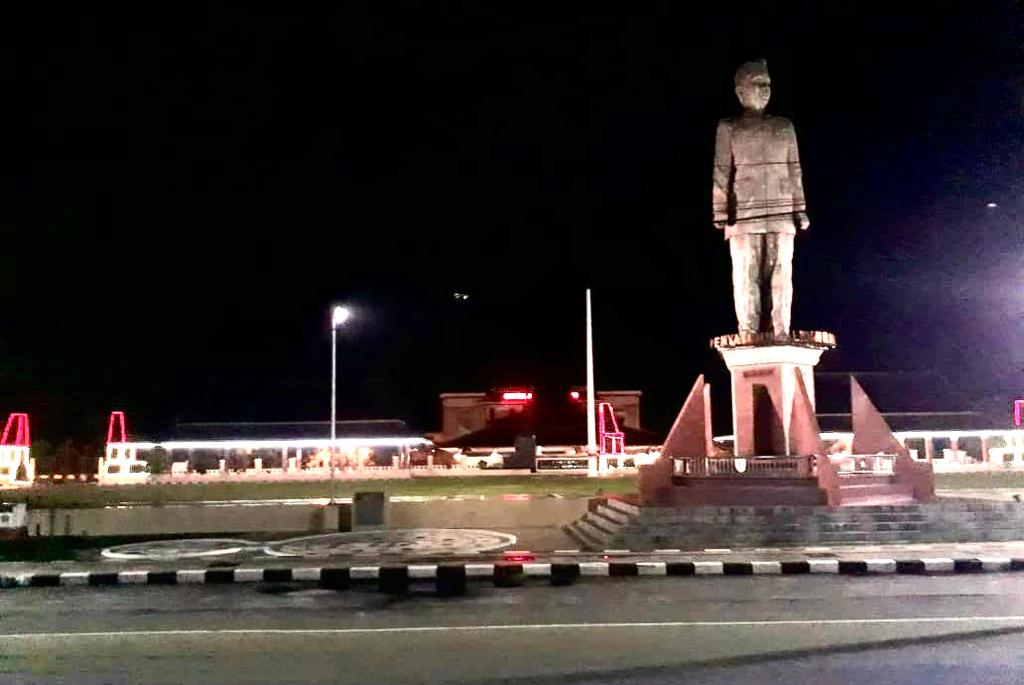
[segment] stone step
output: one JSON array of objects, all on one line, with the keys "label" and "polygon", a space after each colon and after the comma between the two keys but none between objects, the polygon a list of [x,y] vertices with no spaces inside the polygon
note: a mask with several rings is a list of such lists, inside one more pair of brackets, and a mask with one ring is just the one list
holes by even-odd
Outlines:
[{"label": "stone step", "polygon": [[592,550],[602,550],[608,548],[608,538],[582,520],[577,520],[564,527],[565,532],[584,548]]},{"label": "stone step", "polygon": [[593,511],[588,511],[582,520],[601,531],[605,534],[609,536],[615,535],[622,526],[615,522],[608,519]]},{"label": "stone step", "polygon": [[632,521],[636,517],[607,504],[600,504],[595,511],[602,516],[615,522],[621,524],[626,524]]},{"label": "stone step", "polygon": [[606,506],[620,512],[628,516],[633,517],[640,515],[641,511],[640,507],[620,499],[612,497],[609,497],[602,503]]}]

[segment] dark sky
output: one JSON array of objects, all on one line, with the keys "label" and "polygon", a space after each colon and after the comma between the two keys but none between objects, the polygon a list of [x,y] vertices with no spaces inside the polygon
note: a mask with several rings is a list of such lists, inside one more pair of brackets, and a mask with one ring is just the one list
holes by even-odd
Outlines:
[{"label": "dark sky", "polygon": [[644,390],[645,424],[663,428],[700,371],[722,390],[725,368],[707,347],[708,337],[734,330],[727,247],[710,224],[710,180],[715,120],[737,113],[731,74],[742,60],[765,57],[773,75],[772,112],[794,119],[801,149],[812,230],[797,238],[794,327],[836,331],[841,349],[826,356],[822,370],[909,371],[946,377],[968,404],[1024,391],[1022,30],[1019,3],[993,0],[951,14],[930,5],[894,10],[887,3],[728,3],[723,15],[695,14],[682,3],[628,3],[628,14],[591,3],[378,3],[279,4],[266,13],[234,2],[203,8],[176,2],[160,13],[144,2],[106,8],[11,2],[3,8],[6,129],[0,158],[0,213],[4,242],[0,287],[0,411],[30,410],[36,437],[95,436],[109,409],[123,407],[136,427],[149,432],[176,420],[326,419],[329,405],[328,304],[345,300],[357,310],[340,343],[340,407],[342,417],[398,417],[425,431],[439,427],[438,393],[524,382],[541,388],[583,382],[583,289],[594,287],[599,387]]}]

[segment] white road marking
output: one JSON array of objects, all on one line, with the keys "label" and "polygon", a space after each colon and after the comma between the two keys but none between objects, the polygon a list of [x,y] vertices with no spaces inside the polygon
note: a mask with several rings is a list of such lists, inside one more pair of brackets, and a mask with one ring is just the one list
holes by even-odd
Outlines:
[{"label": "white road marking", "polygon": [[663,576],[667,574],[667,564],[664,562],[637,562],[638,575],[654,575]]},{"label": "white road marking", "polygon": [[1006,557],[991,557],[981,556],[977,558],[982,564],[983,569],[987,571],[998,570],[1008,570],[1011,563],[1011,559]]},{"label": "white road marking", "polygon": [[723,564],[719,561],[698,561],[693,562],[695,575],[719,575],[723,573]]},{"label": "white road marking", "polygon": [[579,565],[580,576],[607,576],[609,573],[609,565],[604,562],[581,562]]},{"label": "white road marking", "polygon": [[752,573],[756,575],[767,574],[781,574],[781,563],[778,561],[751,561]]},{"label": "white road marking", "polygon": [[379,567],[375,566],[355,566],[350,568],[350,578],[354,580],[365,580],[378,578],[379,574]]},{"label": "white road marking", "polygon": [[87,585],[90,573],[86,572],[65,572],[60,574],[60,585]]},{"label": "white road marking", "polygon": [[494,564],[465,564],[465,574],[467,578],[478,577],[490,577],[494,575]]},{"label": "white road marking", "polygon": [[933,557],[935,558],[923,558],[919,561],[923,562],[925,570],[929,572],[952,572],[955,566],[953,558]]},{"label": "white road marking", "polygon": [[896,561],[893,559],[865,559],[866,567],[868,572],[877,573],[896,573]]},{"label": "white road marking", "polygon": [[176,579],[178,583],[205,583],[205,577],[206,571],[202,569],[183,569],[176,572]]},{"label": "white road marking", "polygon": [[408,577],[411,579],[429,579],[436,578],[437,574],[437,565],[408,565]]},{"label": "white road marking", "polygon": [[990,616],[902,617],[853,619],[800,619],[778,620],[629,622],[526,624],[503,624],[358,628],[279,629],[267,628],[232,629],[195,629],[61,632],[0,634],[0,638],[22,639],[99,637],[150,637],[204,635],[254,635],[377,634],[533,630],[692,627],[760,627],[793,626],[868,625],[968,623],[1024,623],[1024,615]]},{"label": "white road marking", "polygon": [[147,584],[149,571],[127,570],[129,571],[122,571],[118,573],[118,582],[122,584]]},{"label": "white road marking", "polygon": [[809,568],[811,573],[838,573],[839,563],[837,559],[808,559]]},{"label": "white road marking", "polygon": [[317,581],[321,580],[321,569],[317,567],[300,567],[292,569],[292,578],[296,581]]},{"label": "white road marking", "polygon": [[234,582],[261,582],[263,579],[263,569],[247,567],[248,568],[234,568]]}]

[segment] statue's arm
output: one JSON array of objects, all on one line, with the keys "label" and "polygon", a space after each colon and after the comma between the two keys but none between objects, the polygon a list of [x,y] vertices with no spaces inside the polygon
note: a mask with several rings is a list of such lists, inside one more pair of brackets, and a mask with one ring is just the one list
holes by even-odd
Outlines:
[{"label": "statue's arm", "polygon": [[806,230],[809,226],[809,220],[806,213],[806,204],[802,179],[802,172],[796,135],[794,127],[790,124],[788,131],[787,158],[790,186],[792,190],[793,204],[792,210],[797,228]]},{"label": "statue's arm", "polygon": [[729,186],[732,174],[732,166],[733,162],[731,146],[731,129],[726,122],[720,121],[717,128],[714,160],[713,181],[713,221],[717,229],[724,229],[729,217]]}]

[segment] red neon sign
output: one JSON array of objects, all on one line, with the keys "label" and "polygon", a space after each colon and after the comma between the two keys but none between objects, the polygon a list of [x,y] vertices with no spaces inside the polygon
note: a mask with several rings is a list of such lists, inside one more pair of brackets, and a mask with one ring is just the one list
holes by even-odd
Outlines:
[{"label": "red neon sign", "polygon": [[[126,424],[124,411],[112,411],[108,421],[107,444],[114,442],[124,443],[127,442]],[[115,430],[119,433],[119,439],[114,441]]]},{"label": "red neon sign", "polygon": [[531,401],[533,398],[533,393],[528,391],[506,391],[502,393],[502,400],[506,402],[520,402]]},{"label": "red neon sign", "polygon": [[1015,399],[1013,405],[1013,411],[1014,425],[1019,428],[1024,424],[1024,399]]},{"label": "red neon sign", "polygon": [[[11,413],[8,419],[0,439],[0,445],[9,446],[30,447],[29,416],[25,413]],[[9,442],[12,428],[14,429],[13,442]]]}]

